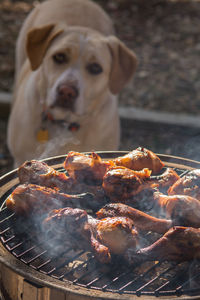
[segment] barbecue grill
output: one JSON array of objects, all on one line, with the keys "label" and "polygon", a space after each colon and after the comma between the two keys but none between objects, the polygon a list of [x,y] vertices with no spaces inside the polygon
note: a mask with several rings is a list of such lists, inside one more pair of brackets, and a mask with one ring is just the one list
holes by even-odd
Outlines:
[{"label": "barbecue grill", "polygon": [[[154,299],[162,297],[164,299],[200,299],[200,262],[196,261],[179,263],[171,262],[147,262],[133,266],[127,266],[120,260],[116,261],[113,265],[103,265],[96,261],[92,253],[81,250],[77,250],[71,249],[70,245],[63,245],[63,241],[60,241],[58,237],[52,237],[55,241],[56,247],[46,241],[49,237],[38,239],[37,227],[33,229],[31,224],[26,224],[25,229],[16,216],[6,208],[5,201],[8,196],[18,184],[17,169],[0,178],[0,236],[1,240],[0,249],[0,260],[1,266],[0,287],[4,298],[9,300],[30,299],[28,300],[57,299],[134,299]],[[167,167],[173,167],[180,176],[191,170],[200,167],[200,163],[198,162],[173,156],[163,155],[157,154]],[[64,171],[62,165],[66,156],[59,156],[50,158],[44,160],[47,164],[60,171]],[[117,152],[97,152],[101,157],[107,159],[114,158],[128,153],[119,151]]]}]

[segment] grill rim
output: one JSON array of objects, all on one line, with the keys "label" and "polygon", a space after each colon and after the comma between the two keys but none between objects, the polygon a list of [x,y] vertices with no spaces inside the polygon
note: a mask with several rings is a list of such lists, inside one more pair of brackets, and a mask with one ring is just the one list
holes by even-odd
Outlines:
[{"label": "grill rim", "polygon": [[[0,262],[9,268],[14,272],[26,279],[39,285],[42,287],[47,287],[56,289],[64,292],[73,293],[80,296],[86,296],[90,298],[95,297],[105,299],[138,299],[138,296],[133,294],[124,294],[114,293],[107,291],[97,290],[85,287],[78,285],[73,285],[73,283],[69,281],[61,281],[35,270],[31,267],[15,257],[14,255],[7,250],[1,240],[0,247]],[[191,170],[195,168],[200,168],[200,162],[181,157],[174,156],[162,154],[157,154],[160,159],[169,166],[176,168],[182,169]],[[11,188],[15,186],[12,183],[18,184],[17,173],[18,168],[0,177],[0,198]],[[110,159],[127,154],[130,151],[96,151],[100,156],[105,159]],[[55,168],[60,167],[65,159],[66,155],[57,156],[48,158],[42,160],[51,166]],[[195,296],[180,295],[178,299],[199,299],[199,295]],[[142,299],[155,299],[156,296],[141,295]],[[177,299],[177,294],[172,296],[168,296],[172,299]],[[7,190],[6,191],[1,188],[7,186]],[[86,154],[91,153],[89,152],[85,152]]]}]

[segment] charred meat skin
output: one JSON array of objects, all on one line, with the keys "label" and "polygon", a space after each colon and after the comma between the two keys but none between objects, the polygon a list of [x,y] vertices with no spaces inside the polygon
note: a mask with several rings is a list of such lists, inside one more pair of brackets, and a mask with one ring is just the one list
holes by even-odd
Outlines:
[{"label": "charred meat skin", "polygon": [[154,173],[159,173],[164,166],[164,164],[156,154],[151,151],[147,149],[142,147],[138,147],[138,148],[121,157],[119,157],[113,160],[116,165],[121,166],[127,167],[127,168],[135,170],[142,170],[143,168],[147,168],[153,171],[151,172]]},{"label": "charred meat skin", "polygon": [[57,188],[61,191],[63,192],[67,192],[71,187],[73,182],[72,178],[70,178],[64,173],[59,172],[57,171],[53,168],[49,166],[44,162],[39,161],[35,160],[30,160],[32,161],[27,161],[22,164],[19,168],[18,171],[18,175],[20,183],[22,184],[26,183],[35,184],[52,188]]},{"label": "charred meat skin", "polygon": [[199,200],[200,200],[200,169],[196,169],[190,171],[173,184],[168,190],[168,194],[170,195],[174,195],[179,194],[191,196]]},{"label": "charred meat skin", "polygon": [[150,188],[151,188],[151,182],[145,184],[145,179],[149,177],[151,173],[148,169],[144,169],[141,171],[134,171],[124,167],[120,166],[115,166],[117,167],[111,167],[106,173],[103,179],[103,181],[102,185],[106,195],[110,198],[111,201],[116,202],[126,202],[126,201],[131,199],[145,189]]},{"label": "charred meat skin", "polygon": [[171,168],[166,168],[166,169],[162,174],[157,176],[153,176],[149,178],[147,178],[147,181],[151,181],[153,185],[153,183],[159,188],[167,188],[172,185],[180,179],[180,177],[176,172],[176,171]]},{"label": "charred meat skin", "polygon": [[200,202],[196,199],[192,197],[185,195],[166,195],[161,193],[157,191],[157,192],[154,193],[154,198],[162,212],[165,212],[167,217],[170,217],[172,220],[174,225],[178,225],[195,227],[196,228],[200,227]]},{"label": "charred meat skin", "polygon": [[164,261],[164,260],[181,262],[184,261],[189,261],[195,259],[200,259],[200,229],[189,227],[176,226],[172,228],[159,239],[151,245],[147,247],[141,249],[135,253],[134,249],[128,249],[125,256],[128,262],[128,263],[132,264],[139,261],[140,262],[150,260],[155,260]]},{"label": "charred meat skin", "polygon": [[111,203],[106,205],[102,208],[96,213],[97,217],[100,219],[108,217],[117,217],[115,216],[127,217],[132,220],[135,228],[139,231],[149,231],[156,232],[162,234],[168,231],[172,226],[172,222],[171,220],[161,219],[154,217],[151,216],[141,211],[124,204],[120,203]]},{"label": "charred meat skin", "polygon": [[100,156],[96,153],[92,152],[90,155],[86,155],[78,152],[74,152],[72,151],[67,154],[64,164],[64,167],[67,171],[71,178],[72,178],[80,182],[83,182],[89,184],[99,184],[99,186],[102,182],[103,177],[109,167],[113,166],[115,164],[111,161],[103,161]]},{"label": "charred meat skin", "polygon": [[68,232],[71,236],[72,242],[78,243],[72,240],[74,237],[78,238],[79,247],[82,247],[87,250],[91,250],[99,261],[103,263],[109,263],[111,260],[113,254],[123,255],[127,247],[135,248],[137,244],[138,240],[138,236],[137,232],[133,227],[133,222],[128,218],[123,217],[105,218],[102,220],[98,220],[90,216],[84,211],[79,209],[79,210],[66,207],[62,209],[52,211],[48,217],[43,222],[45,230],[53,229],[58,235],[59,231],[63,236],[69,238]]},{"label": "charred meat skin", "polygon": [[60,193],[54,189],[48,188],[33,184],[24,184],[18,186],[11,194],[6,200],[6,204],[7,208],[15,212],[16,214],[21,215],[28,216],[34,213],[41,215],[47,213],[53,209],[63,207],[67,205],[80,205],[81,202],[87,201],[88,197],[92,202],[92,195],[87,193],[78,195],[71,195]]}]

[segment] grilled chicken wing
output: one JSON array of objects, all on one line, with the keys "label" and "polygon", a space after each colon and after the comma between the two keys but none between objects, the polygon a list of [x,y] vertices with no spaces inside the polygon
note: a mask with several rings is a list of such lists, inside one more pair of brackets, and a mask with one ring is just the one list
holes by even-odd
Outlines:
[{"label": "grilled chicken wing", "polygon": [[18,170],[18,174],[19,180],[21,184],[26,183],[35,184],[52,188],[58,188],[60,191],[65,192],[71,189],[73,183],[73,179],[69,177],[64,173],[59,172],[45,163],[40,161],[34,160],[30,160],[32,161],[27,161],[22,164],[19,168]]},{"label": "grilled chicken wing", "polygon": [[134,203],[134,196],[138,194],[142,191],[146,189],[151,188],[152,184],[153,183],[146,181],[145,183],[145,179],[149,177],[151,173],[152,172],[148,169],[144,169],[141,171],[135,171],[121,166],[117,166],[115,167],[111,167],[106,173],[103,179],[103,181],[102,185],[105,192],[108,197],[114,202],[125,202],[129,200],[133,200]]},{"label": "grilled chicken wing", "polygon": [[164,164],[156,154],[151,151],[146,149],[147,148],[139,147],[138,148],[121,157],[119,157],[113,160],[116,165],[121,166],[127,167],[127,168],[135,170],[142,170],[143,168],[147,168],[153,171],[152,172],[152,173],[156,173],[160,172],[164,165]]},{"label": "grilled chicken wing", "polygon": [[109,263],[111,260],[111,255],[114,254],[123,255],[127,247],[135,248],[137,244],[138,236],[137,231],[133,229],[133,222],[128,218],[122,217],[106,218],[102,220],[98,220],[90,216],[84,211],[79,209],[79,210],[67,207],[62,209],[52,211],[48,217],[44,221],[44,228],[48,230],[53,229],[58,235],[58,232],[62,233],[64,238],[65,234],[68,239],[69,235],[66,233],[70,233],[72,239],[78,240],[78,246],[83,248],[87,250],[91,250],[99,261],[105,263]]},{"label": "grilled chicken wing", "polygon": [[90,203],[93,202],[93,198],[92,194],[87,193],[78,195],[71,195],[60,193],[54,189],[32,184],[24,184],[18,186],[11,194],[6,200],[6,204],[7,208],[15,212],[20,215],[24,215],[27,216],[33,213],[33,212],[39,214],[39,215],[47,213],[51,210],[55,208],[59,208],[65,206],[79,206],[81,202],[84,207],[84,202]]},{"label": "grilled chicken wing", "polygon": [[165,260],[181,262],[182,261],[186,261],[194,259],[200,259],[200,229],[190,227],[186,227],[176,226],[172,228],[159,239],[151,245],[140,250],[135,253],[135,249],[131,250],[130,248],[127,252],[125,256],[127,260],[130,264],[140,261],[151,260],[157,260],[161,261]]},{"label": "grilled chicken wing", "polygon": [[200,227],[200,202],[196,199],[192,197],[185,195],[165,195],[159,192],[155,192],[154,194],[154,198],[156,201],[159,207],[165,212],[168,218],[169,216],[172,220],[174,225],[178,225],[195,227],[196,228]]},{"label": "grilled chicken wing", "polygon": [[97,217],[100,219],[108,217],[117,217],[115,216],[127,217],[132,220],[135,228],[139,231],[150,231],[160,233],[162,234],[169,230],[172,226],[172,222],[171,220],[161,219],[154,217],[151,216],[141,211],[124,204],[120,203],[111,203],[106,205],[102,208],[96,213]]},{"label": "grilled chicken wing", "polygon": [[90,184],[101,184],[102,182],[103,177],[109,167],[113,166],[115,164],[111,161],[103,161],[99,155],[95,153],[94,152],[89,155],[86,155],[81,153],[70,151],[67,156],[64,163],[64,167],[67,171],[70,176],[80,182],[82,182]]},{"label": "grilled chicken wing", "polygon": [[200,169],[197,169],[190,171],[182,177],[171,186],[168,191],[168,194],[171,195],[181,194],[191,196],[199,200],[200,200]]}]

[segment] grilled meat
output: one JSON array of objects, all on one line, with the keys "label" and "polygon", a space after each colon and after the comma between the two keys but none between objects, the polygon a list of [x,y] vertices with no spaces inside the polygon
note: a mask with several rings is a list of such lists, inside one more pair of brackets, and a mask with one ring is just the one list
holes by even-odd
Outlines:
[{"label": "grilled meat", "polygon": [[74,178],[69,177],[64,173],[57,171],[51,167],[49,167],[46,163],[34,160],[30,160],[32,161],[27,161],[19,167],[18,172],[19,179],[21,184],[26,183],[35,184],[52,188],[55,188],[61,192],[72,194],[81,194],[86,192],[92,193],[95,197],[96,201],[90,204],[90,208],[98,209],[98,208],[106,203],[105,195],[102,186],[87,185],[83,183],[80,183],[73,179]]},{"label": "grilled meat", "polygon": [[138,194],[145,189],[151,188],[152,184],[151,182],[145,181],[145,179],[149,177],[151,173],[152,172],[148,169],[144,169],[141,171],[135,171],[121,166],[117,166],[115,167],[111,167],[106,173],[103,179],[103,183],[102,185],[104,190],[106,194],[110,199],[111,201],[116,202],[125,202],[131,199],[134,203],[134,196]]},{"label": "grilled meat", "polygon": [[61,209],[55,210],[49,213],[49,215],[43,222],[43,226],[45,231],[49,231],[57,235],[63,237],[61,238],[70,240],[72,247],[80,249],[84,249],[87,251],[92,251],[98,260],[103,263],[109,263],[111,259],[111,255],[109,249],[104,245],[99,242],[96,237],[96,227],[97,223],[95,219],[90,217],[91,226],[88,221],[88,216],[87,212],[81,209],[75,209],[66,207]]},{"label": "grilled meat", "polygon": [[190,227],[186,227],[176,226],[172,228],[159,239],[151,245],[147,247],[143,248],[136,252],[135,253],[135,249],[128,249],[125,256],[128,262],[128,263],[132,264],[136,262],[140,262],[148,260],[155,260],[164,261],[164,260],[181,262],[182,261],[187,261],[200,258],[200,229]]},{"label": "grilled meat", "polygon": [[118,202],[129,204],[141,209],[149,209],[153,206],[152,199],[152,192],[154,188],[164,188],[168,186],[171,182],[175,182],[179,177],[177,173],[173,170],[168,167],[162,175],[150,177],[151,173],[149,169],[145,168],[139,171],[132,170],[122,166],[115,166],[109,168],[104,177],[103,180],[102,186],[106,194],[109,198],[111,202]]},{"label": "grilled meat", "polygon": [[145,168],[149,168],[153,173],[157,173],[163,168],[164,164],[154,153],[144,148],[140,147],[130,152],[124,156],[116,158],[117,159],[106,161],[102,160],[100,156],[96,153],[92,152],[89,156],[81,153],[72,151],[67,154],[64,164],[65,168],[68,172],[71,177],[74,178],[80,182],[83,181],[85,182],[101,184],[103,177],[106,172],[110,167],[114,167],[115,165],[119,166],[123,166],[136,171],[141,170]]},{"label": "grilled meat", "polygon": [[48,215],[43,222],[44,229],[55,232],[61,234],[71,233],[73,237],[74,233],[78,234],[77,233],[83,236],[87,239],[89,238],[90,234],[90,233],[87,226],[84,225],[88,222],[88,215],[86,211],[82,209],[76,208],[67,207],[63,208],[55,209],[51,211],[50,211]]},{"label": "grilled meat", "polygon": [[[76,246],[81,247],[87,250],[91,250],[100,262],[105,263],[109,263],[111,260],[111,255],[114,254],[123,255],[127,247],[135,248],[137,244],[138,236],[137,231],[133,229],[133,222],[129,218],[121,217],[107,218],[99,220],[87,215],[85,211],[79,209],[79,210],[67,207],[62,209],[52,211],[48,217],[44,221],[44,226],[45,230],[52,230],[56,232],[57,235],[59,232],[68,238],[72,238],[72,243],[75,243]],[[77,243],[77,238],[78,240],[78,246]]]},{"label": "grilled meat", "polygon": [[151,216],[141,211],[124,204],[120,203],[111,203],[106,205],[102,208],[96,213],[97,217],[100,219],[108,217],[117,217],[115,216],[127,217],[132,220],[135,228],[139,231],[150,231],[159,233],[163,234],[164,233],[172,227],[172,222],[171,220],[161,219],[154,217]]},{"label": "grilled meat", "polygon": [[162,174],[157,176],[153,176],[149,178],[147,178],[147,180],[152,182],[153,185],[153,183],[159,188],[166,188],[172,185],[179,180],[180,177],[179,176],[172,168],[166,168],[166,169]]},{"label": "grilled meat", "polygon": [[174,195],[179,194],[191,196],[199,200],[200,200],[200,169],[196,169],[190,171],[173,184],[169,189],[168,192],[169,195]]},{"label": "grilled meat", "polygon": [[171,218],[173,222],[174,225],[178,225],[195,227],[196,228],[200,227],[200,202],[196,199],[192,197],[185,195],[165,195],[159,192],[155,192],[154,194],[154,198],[158,205],[161,210],[165,213],[166,213],[166,216]]},{"label": "grilled meat", "polygon": [[121,157],[119,157],[113,160],[116,165],[121,166],[127,167],[127,168],[135,170],[142,170],[143,168],[147,168],[151,170],[153,174],[160,172],[164,165],[164,164],[156,154],[151,151],[146,149],[147,148],[139,147],[138,148]]},{"label": "grilled meat", "polygon": [[78,195],[71,195],[60,193],[54,189],[48,188],[33,184],[24,184],[18,186],[11,194],[6,200],[6,204],[7,208],[11,210],[20,215],[28,216],[34,213],[41,215],[47,213],[52,209],[59,208],[65,206],[80,206],[80,203],[82,203],[84,207],[84,202],[88,203],[93,202],[93,198],[92,194],[87,193]]},{"label": "grilled meat", "polygon": [[73,183],[73,179],[69,177],[64,173],[59,172],[54,169],[43,162],[35,160],[30,160],[32,161],[27,161],[25,162],[20,166],[18,170],[18,174],[19,180],[21,184],[26,183],[28,183],[35,184],[52,188],[58,188],[60,191],[65,192],[69,191],[71,188]]},{"label": "grilled meat", "polygon": [[97,227],[97,234],[98,240],[109,248],[110,252],[114,254],[123,255],[126,249],[130,247],[135,249],[138,243],[138,235],[137,231],[133,228],[133,224],[132,220],[126,217],[108,217],[98,221]]},{"label": "grilled meat", "polygon": [[94,254],[98,261],[102,263],[110,263],[111,261],[111,254],[108,247],[102,244],[95,238],[93,234],[91,234],[91,238],[90,242],[91,248],[91,252],[92,250]]},{"label": "grilled meat", "polygon": [[[84,249],[87,251],[92,251],[98,260],[103,263],[109,263],[111,260],[111,255],[108,248],[104,245],[99,242],[94,235],[93,230],[88,222],[88,215],[85,210],[74,208],[66,207],[61,209],[57,209],[50,212],[48,217],[43,221],[43,229],[48,232],[54,233],[55,234],[63,239],[67,239],[75,249]],[[95,229],[96,221],[91,216],[90,221]]]},{"label": "grilled meat", "polygon": [[94,152],[89,155],[86,155],[81,153],[70,151],[67,156],[64,163],[64,167],[67,171],[70,176],[80,182],[88,183],[89,184],[99,184],[99,186],[102,182],[103,177],[109,167],[113,166],[115,164],[111,161],[103,161],[99,155],[95,153]]}]

